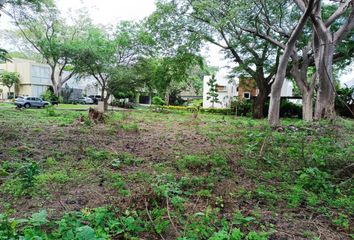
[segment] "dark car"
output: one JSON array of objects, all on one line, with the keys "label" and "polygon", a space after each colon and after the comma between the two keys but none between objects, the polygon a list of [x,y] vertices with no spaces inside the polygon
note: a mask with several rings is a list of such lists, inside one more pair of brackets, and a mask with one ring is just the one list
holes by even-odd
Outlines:
[{"label": "dark car", "polygon": [[25,108],[35,107],[40,108],[45,107],[50,105],[50,103],[41,99],[42,98],[32,97],[18,97],[15,102],[15,105],[20,108],[24,107]]},{"label": "dark car", "polygon": [[87,96],[92,99],[94,104],[97,104],[99,100],[100,102],[102,99],[103,98],[99,95],[89,95],[91,96]]}]

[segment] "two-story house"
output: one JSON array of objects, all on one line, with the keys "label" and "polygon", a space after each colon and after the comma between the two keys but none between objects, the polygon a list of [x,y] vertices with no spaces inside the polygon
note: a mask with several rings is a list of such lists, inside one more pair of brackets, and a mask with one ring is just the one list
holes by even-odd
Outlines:
[{"label": "two-story house", "polygon": [[37,63],[33,61],[21,59],[15,59],[11,62],[8,62],[0,64],[0,71],[6,71],[17,72],[20,77],[20,84],[11,88],[10,93],[8,88],[0,84],[0,89],[2,89],[3,98],[6,98],[17,95],[26,96],[40,97],[40,95],[48,89],[48,87],[52,85],[50,78],[51,71],[49,66],[44,64]]}]

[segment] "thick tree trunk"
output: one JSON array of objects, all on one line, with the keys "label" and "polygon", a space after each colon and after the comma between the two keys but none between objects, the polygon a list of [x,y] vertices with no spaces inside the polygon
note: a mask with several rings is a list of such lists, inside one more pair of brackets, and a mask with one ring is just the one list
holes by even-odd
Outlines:
[{"label": "thick tree trunk", "polygon": [[308,88],[307,90],[302,92],[302,98],[303,106],[302,110],[303,110],[302,116],[304,121],[311,122],[313,121],[313,93]]},{"label": "thick tree trunk", "polygon": [[334,107],[335,99],[335,91],[333,85],[333,63],[334,47],[328,42],[322,44],[319,56],[319,79],[320,79],[319,83],[319,87],[317,93],[317,98],[315,112],[315,120],[319,120],[323,118],[330,119],[335,119],[335,111]]},{"label": "thick tree trunk", "polygon": [[296,42],[301,33],[304,26],[308,19],[313,8],[314,1],[310,0],[307,8],[289,39],[287,43],[283,54],[280,60],[275,80],[272,86],[270,105],[268,117],[268,120],[271,126],[276,126],[280,124],[279,114],[280,112],[280,105],[281,91],[284,80],[285,80],[287,65],[292,52],[294,50]]},{"label": "thick tree trunk", "polygon": [[257,81],[258,85],[259,93],[254,103],[253,110],[253,118],[256,119],[260,119],[264,118],[264,110],[265,106],[270,90],[270,88],[267,81],[265,79],[261,79],[263,80]]},{"label": "thick tree trunk", "polygon": [[[301,92],[302,98],[302,118],[304,121],[311,122],[313,121],[313,97],[314,87],[316,83],[317,77],[317,73],[312,78],[312,80],[309,84],[308,79],[308,74],[307,76],[309,65],[309,59],[308,54],[311,49],[308,45],[302,49],[302,57],[300,57],[296,54],[292,55],[292,66],[291,73],[295,81]],[[299,65],[301,61],[301,66]]]}]

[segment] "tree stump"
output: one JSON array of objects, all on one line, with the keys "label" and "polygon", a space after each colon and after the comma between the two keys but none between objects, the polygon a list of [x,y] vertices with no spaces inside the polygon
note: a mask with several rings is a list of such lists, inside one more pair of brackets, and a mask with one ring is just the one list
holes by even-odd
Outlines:
[{"label": "tree stump", "polygon": [[103,113],[102,113],[97,110],[93,108],[89,108],[89,111],[88,116],[91,121],[96,124],[101,123],[105,122],[104,121],[104,118]]}]

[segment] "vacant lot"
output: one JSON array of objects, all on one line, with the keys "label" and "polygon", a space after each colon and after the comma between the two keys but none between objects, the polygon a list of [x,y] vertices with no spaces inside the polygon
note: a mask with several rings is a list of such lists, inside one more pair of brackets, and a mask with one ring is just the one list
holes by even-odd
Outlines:
[{"label": "vacant lot", "polygon": [[17,110],[4,107],[0,112],[0,213],[0,239],[60,239],[212,239],[216,240],[233,239],[351,239],[353,235],[354,192],[353,177],[353,157],[354,123],[349,120],[339,120],[332,124],[325,123],[306,125],[299,121],[285,120],[282,128],[270,129],[265,121],[255,121],[250,119],[216,115],[193,115],[189,113],[156,113],[145,110],[107,113],[104,124],[93,125],[86,117],[87,112],[80,112],[50,109],[38,110]]}]

